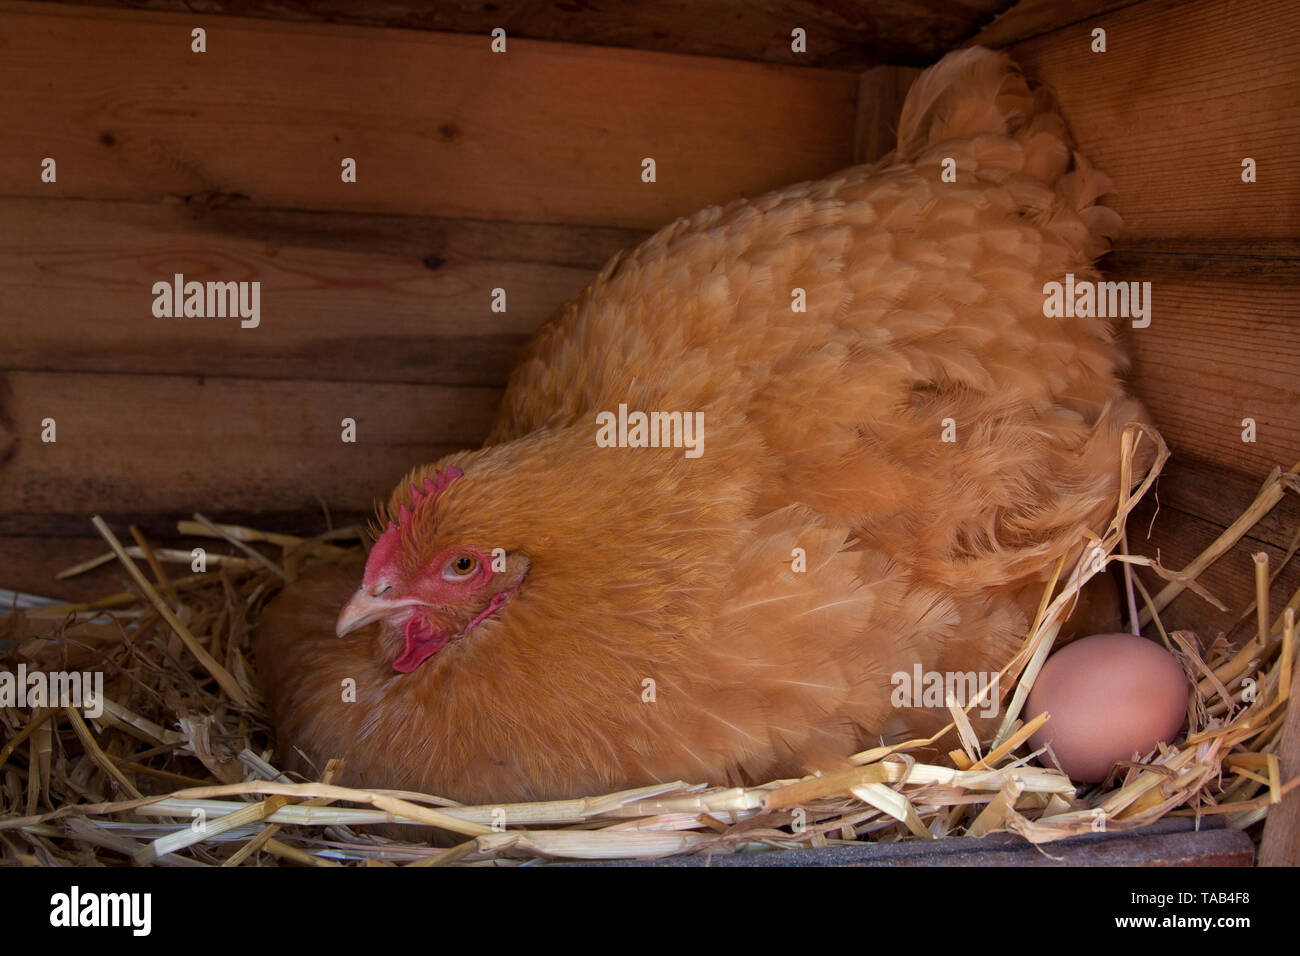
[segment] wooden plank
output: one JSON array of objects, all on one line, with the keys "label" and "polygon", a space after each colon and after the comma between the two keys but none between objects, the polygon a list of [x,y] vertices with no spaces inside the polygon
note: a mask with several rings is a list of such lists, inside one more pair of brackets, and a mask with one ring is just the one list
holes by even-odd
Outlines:
[{"label": "wooden plank", "polygon": [[[1137,508],[1128,525],[1131,551],[1159,557],[1167,569],[1180,570],[1209,546],[1247,509],[1258,493],[1266,473],[1242,474],[1212,463],[1176,456],[1168,463],[1153,492]],[[1190,591],[1180,595],[1161,616],[1167,628],[1189,628],[1207,641],[1224,631],[1235,643],[1254,634],[1254,615],[1238,624],[1242,612],[1254,601],[1254,552],[1267,552],[1275,573],[1300,532],[1300,495],[1287,495],[1236,546],[1202,574],[1199,582],[1228,606],[1226,613],[1218,610]],[[1300,587],[1300,557],[1296,557],[1278,573],[1270,590],[1270,603],[1276,612]],[[1149,590],[1163,587],[1163,582],[1147,571],[1138,572]]]},{"label": "wooden plank", "polygon": [[[12,368],[382,381],[502,386],[524,343],[558,305],[579,292],[612,254],[646,236],[639,230],[225,208],[206,210],[181,205],[60,200],[0,199],[0,219],[11,225],[0,238],[0,285],[6,289],[4,366]],[[243,330],[237,319],[155,318],[151,286],[180,272],[189,280],[260,281],[261,323]],[[507,290],[507,312],[490,311],[494,288]]]},{"label": "wooden plank", "polygon": [[[497,389],[396,384],[368,384],[152,375],[9,372],[0,376],[0,514],[45,514],[85,516],[92,512],[160,512],[186,515],[198,509],[219,520],[229,511],[292,510],[319,513],[322,501],[332,509],[368,511],[410,467],[477,444],[488,430],[499,396]],[[49,416],[57,422],[57,443],[41,442],[41,421]],[[356,443],[340,441],[342,418],[356,419]]]},{"label": "wooden plank", "polygon": [[1111,257],[1102,261],[1113,265],[1121,259],[1129,260],[1134,264],[1154,258],[1163,270],[1188,275],[1214,275],[1220,277],[1255,277],[1274,273],[1280,270],[1288,277],[1294,277],[1300,258],[1300,236],[1278,238],[1256,237],[1209,237],[1192,235],[1151,238],[1121,236]]},{"label": "wooden plank", "polygon": [[[1127,377],[1133,392],[1145,402],[1175,455],[1213,463],[1240,472],[1264,475],[1276,465],[1289,467],[1300,459],[1300,381],[1296,374],[1296,360],[1300,353],[1300,304],[1295,299],[1294,262],[1262,263],[1260,275],[1250,278],[1220,275],[1208,269],[1203,274],[1164,272],[1154,262],[1147,268],[1107,270],[1107,279],[1153,282],[1151,325],[1143,329],[1128,328],[1124,334],[1134,364]],[[1255,442],[1243,442],[1244,419],[1256,422]]]},{"label": "wooden plank", "polygon": [[[1221,528],[1226,528],[1238,519],[1255,499],[1267,476],[1263,473],[1243,474],[1206,462],[1179,456],[1169,462],[1159,478],[1155,489],[1161,508],[1170,508],[1199,517]],[[1300,529],[1300,495],[1291,494],[1285,496],[1271,512],[1263,517],[1251,531],[1251,539],[1281,549],[1287,549]]]},{"label": "wooden plank", "polygon": [[[1159,236],[1228,239],[1293,239],[1300,234],[1300,153],[1294,146],[1300,135],[1300,5],[1281,0],[1210,0],[1194,3],[1150,0],[1012,46],[1010,50],[1030,77],[1054,86],[1081,151],[1115,180],[1114,206],[1126,219],[1125,241]],[[1090,30],[1098,25],[1108,31],[1107,53],[1090,52]],[[1242,184],[1240,163],[1245,156],[1258,161],[1258,183]]]},{"label": "wooden plank", "polygon": [[[209,20],[206,54],[190,53],[191,14],[145,13],[3,2],[4,56],[0,58],[0,125],[10,138],[0,160],[0,195],[149,200],[214,193],[262,207],[341,210],[655,228],[707,205],[830,173],[852,162],[857,73],[515,40],[504,54],[492,54],[487,37],[223,18]],[[39,164],[46,155],[58,160],[58,183],[40,183]],[[341,158],[358,160],[357,183],[340,182]],[[657,162],[657,182],[640,181],[645,156]]]},{"label": "wooden plank", "polygon": [[1019,0],[968,39],[961,45],[981,45],[993,48],[1000,48],[1064,28],[1099,16],[1105,13],[1135,4],[1142,0],[1073,0],[1068,5],[1055,0]]},{"label": "wooden plank", "polygon": [[[1250,866],[1254,859],[1254,845],[1246,833],[1224,828],[1218,821],[1202,821],[1199,831],[1185,818],[1167,818],[1145,828],[1123,832],[1103,832],[1080,835],[1037,847],[1010,833],[997,833],[982,837],[955,837],[938,840],[918,840],[889,843],[866,841],[823,848],[734,854],[704,853],[655,861],[652,865],[664,867],[883,866],[1004,866],[1013,867],[1105,866]],[[559,864],[564,866],[603,867],[645,865],[645,861],[594,861]]]},{"label": "wooden plank", "polygon": [[[1223,613],[1190,591],[1184,592],[1160,614],[1166,629],[1183,628],[1194,630],[1205,644],[1219,633],[1228,633],[1235,642],[1253,634],[1254,618],[1250,617],[1237,628],[1237,621],[1254,599],[1254,563],[1251,554],[1262,551],[1268,554],[1273,568],[1277,568],[1286,553],[1283,548],[1253,536],[1248,536],[1199,576],[1198,581],[1229,608]],[[1155,500],[1148,498],[1136,508],[1129,522],[1130,550],[1134,553],[1158,555],[1163,565],[1172,570],[1181,570],[1219,537],[1225,528],[1205,519],[1162,504],[1157,513]],[[1273,608],[1280,608],[1300,586],[1300,558],[1296,558],[1279,574],[1270,590],[1270,603]],[[1145,569],[1138,569],[1138,576],[1153,595],[1165,582]]]},{"label": "wooden plank", "polygon": [[[513,0],[509,3],[449,2],[429,3],[425,0],[397,0],[360,4],[346,0],[294,0],[290,3],[261,0],[90,0],[95,6],[185,12],[211,20],[214,14],[486,35],[494,27],[506,28],[510,36],[780,63],[865,68],[880,62],[922,62],[936,59],[1002,7],[1008,0],[910,0],[905,4],[883,3],[826,4],[825,0],[749,0],[740,6],[733,0],[657,0],[652,4],[629,3],[624,0],[584,0],[580,4],[558,0]],[[808,32],[808,53],[792,54],[788,37],[796,25]]]}]

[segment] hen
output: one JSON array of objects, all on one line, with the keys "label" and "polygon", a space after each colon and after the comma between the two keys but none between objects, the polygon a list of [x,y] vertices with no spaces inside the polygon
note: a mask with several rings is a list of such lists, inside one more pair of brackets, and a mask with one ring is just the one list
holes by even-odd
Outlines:
[{"label": "hen", "polygon": [[[1108,517],[1118,490],[1118,437],[1126,423],[1147,418],[1116,377],[1123,361],[1105,319],[1045,317],[1043,284],[1072,272],[1082,280],[1121,223],[1098,199],[1109,184],[1073,147],[1048,93],[1032,90],[1004,55],[971,48],[950,55],[916,81],[902,110],[897,150],[879,164],[698,212],[616,258],[539,332],[514,373],[487,444],[414,469],[390,496],[358,590],[358,568],[308,575],[288,587],[264,612],[258,638],[259,669],[285,754],[344,758],[349,780],[482,802],[561,798],[674,779],[722,783],[797,774],[832,765],[858,748],[936,730],[946,714],[890,705],[894,672],[994,672],[1023,640],[1049,569]],[[634,412],[684,413],[655,419],[652,445]],[[943,181],[944,159],[955,159],[956,182]],[[628,419],[624,437],[602,412]]]}]

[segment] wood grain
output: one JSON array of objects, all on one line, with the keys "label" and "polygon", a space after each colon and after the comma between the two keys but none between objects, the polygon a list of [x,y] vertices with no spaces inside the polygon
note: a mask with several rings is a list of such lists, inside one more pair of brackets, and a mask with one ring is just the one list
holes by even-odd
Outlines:
[{"label": "wood grain", "polygon": [[[0,124],[9,139],[0,157],[0,195],[148,200],[212,194],[266,208],[323,209],[656,228],[703,206],[830,173],[852,163],[857,74],[514,39],[505,54],[492,54],[487,37],[227,18],[209,20],[207,53],[189,52],[194,16],[3,2],[0,52]],[[58,183],[41,184],[38,164],[47,156],[58,160]],[[357,183],[340,182],[340,161],[347,156],[358,160]],[[657,182],[640,181],[645,156],[657,162]]]},{"label": "wood grain", "polygon": [[[1011,46],[1010,51],[1030,76],[1055,88],[1080,150],[1115,180],[1114,206],[1126,221],[1125,241],[1159,236],[1250,240],[1300,237],[1300,101],[1300,5],[1282,0],[1212,0],[1194,3],[1150,0]],[[1097,25],[1107,30],[1108,52],[1090,53],[1091,29]],[[1258,182],[1241,183],[1241,160],[1246,156],[1258,161]]]},{"label": "wood grain", "polygon": [[[1300,305],[1295,296],[1296,285],[1283,275],[1253,279],[1161,273],[1155,265],[1141,272],[1110,272],[1107,278],[1152,281],[1152,320],[1148,329],[1128,329],[1124,335],[1134,362],[1128,376],[1133,392],[1145,402],[1175,455],[1211,462],[1239,472],[1264,475],[1276,465],[1288,467],[1300,460],[1300,381],[1295,371],[1300,351]],[[1248,417],[1256,422],[1255,442],[1243,442],[1243,422]]]},{"label": "wood grain", "polygon": [[[482,388],[138,375],[11,372],[0,375],[0,514],[86,515],[94,512],[187,514],[198,509],[222,521],[226,511],[293,510],[319,513],[322,502],[334,509],[369,510],[409,468],[479,442],[486,432],[499,397],[498,390]],[[49,416],[57,422],[57,443],[41,442],[41,421]],[[340,440],[342,418],[355,418],[357,442],[349,445]]]},{"label": "wood grain", "polygon": [[1055,0],[1019,0],[963,43],[1000,48],[1074,25],[1114,10],[1133,5],[1143,0],[1073,0],[1068,5]]},{"label": "wood grain", "polygon": [[[523,345],[557,305],[579,292],[613,253],[642,239],[644,232],[618,229],[258,210],[233,207],[203,211],[181,205],[61,200],[0,199],[0,219],[14,226],[0,235],[0,285],[6,289],[4,366],[19,369],[134,372],[501,386]],[[152,285],[177,273],[189,280],[240,280],[261,282],[261,324],[244,330],[236,318],[154,318]],[[506,289],[507,312],[491,312],[492,289]]]},{"label": "wood grain", "polygon": [[[479,0],[383,0],[361,4],[342,0],[90,0],[96,6],[184,12],[211,19],[224,15],[298,21],[443,31],[484,35],[499,25],[511,36],[592,45],[632,48],[798,65],[803,64],[863,69],[876,63],[928,62],[939,56],[1008,4],[1006,0],[910,0],[905,5],[892,2],[827,3],[823,0],[686,0],[657,0],[653,3],[629,3],[624,0],[514,0],[505,4],[484,3]],[[794,55],[790,47],[790,31],[800,25],[808,32],[808,52]]]},{"label": "wood grain", "polygon": [[[1261,551],[1267,553],[1275,570],[1285,555],[1284,549],[1250,534],[1200,576],[1198,582],[1227,606],[1228,611],[1220,611],[1190,591],[1184,592],[1160,614],[1166,629],[1185,628],[1194,631],[1204,643],[1225,632],[1235,643],[1253,633],[1254,617],[1250,618],[1237,630],[1238,619],[1254,599],[1254,564],[1251,554]],[[1181,570],[1219,537],[1225,527],[1171,507],[1161,506],[1157,512],[1155,500],[1144,500],[1134,512],[1129,524],[1130,550],[1134,553],[1157,555],[1166,569]],[[1280,608],[1300,586],[1300,559],[1294,559],[1275,579],[1270,591],[1271,607]],[[1139,569],[1138,574],[1150,593],[1154,594],[1165,583],[1147,569]],[[1248,498],[1237,512],[1250,503]]]}]

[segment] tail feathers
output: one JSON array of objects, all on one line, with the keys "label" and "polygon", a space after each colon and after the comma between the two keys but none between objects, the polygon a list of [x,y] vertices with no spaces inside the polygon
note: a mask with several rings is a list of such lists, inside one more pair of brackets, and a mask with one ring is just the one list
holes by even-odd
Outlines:
[{"label": "tail feathers", "polygon": [[1123,230],[1123,220],[1115,210],[1099,203],[1101,197],[1112,190],[1112,182],[1106,174],[1098,170],[1082,155],[1074,152],[1074,168],[1057,182],[1056,191],[1061,201],[1050,222],[1051,227],[1064,226],[1067,222],[1080,224],[1081,231],[1077,238],[1086,258],[1095,259],[1109,250],[1112,242]]},{"label": "tail feathers", "polygon": [[1022,215],[1040,223],[1090,260],[1102,255],[1122,229],[1122,218],[1113,210],[1097,203],[1112,187],[1110,179],[1074,150],[1072,139],[1052,93],[1044,87],[1032,89],[1008,55],[976,46],[950,53],[918,78],[907,95],[900,118],[898,146],[892,160],[924,165],[948,155],[964,154],[974,159],[980,178],[1007,185],[1020,205]]},{"label": "tail feathers", "polygon": [[1037,98],[1029,89],[1024,79],[1006,55],[979,47],[971,47],[951,53],[921,75],[908,93],[900,117],[897,156],[898,160],[911,160],[930,145],[950,140],[972,138],[983,133],[1005,134],[1021,128],[1033,115]]}]

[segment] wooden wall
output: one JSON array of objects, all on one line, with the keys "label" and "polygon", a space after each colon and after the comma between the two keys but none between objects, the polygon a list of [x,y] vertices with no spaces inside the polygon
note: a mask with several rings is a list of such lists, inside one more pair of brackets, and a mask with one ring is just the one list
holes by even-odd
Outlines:
[{"label": "wooden wall", "polygon": [[[492,57],[484,37],[315,22],[309,3],[287,20],[191,14],[164,1],[91,7],[0,2],[0,126],[9,136],[0,163],[0,585],[70,597],[103,589],[102,579],[50,584],[48,573],[102,547],[85,520],[91,510],[162,533],[192,510],[289,529],[319,529],[324,504],[336,520],[363,513],[408,466],[480,438],[515,354],[553,307],[577,291],[612,253],[695,208],[818,175],[883,152],[913,70],[872,66],[876,51],[819,57],[854,68],[829,70],[511,38],[509,57]],[[1154,283],[1153,325],[1129,332],[1135,390],[1147,401],[1176,453],[1161,486],[1154,541],[1170,566],[1181,566],[1237,514],[1271,467],[1300,461],[1299,355],[1300,183],[1300,8],[1280,0],[1124,3],[1098,0],[1071,8],[1023,0],[975,38],[1011,50],[1032,76],[1055,86],[1082,149],[1113,177],[1127,231],[1106,267],[1111,276]],[[193,279],[259,279],[263,324],[249,331],[230,321],[154,319],[150,286],[178,271]],[[1216,571],[1215,586],[1238,607],[1254,549],[1283,557],[1300,515],[1290,500]],[[1220,628],[1233,620],[1184,597],[1173,620]],[[343,416],[358,420],[358,445],[335,441]],[[967,38],[1006,3],[991,3],[961,28]],[[189,53],[189,30],[207,28],[208,53]],[[58,420],[58,445],[40,443],[39,421]],[[358,183],[340,183],[339,161],[357,158]],[[58,183],[39,181],[42,157],[58,159]],[[1259,182],[1240,182],[1242,157],[1257,159]],[[657,159],[658,183],[640,182],[642,157]],[[1284,572],[1273,600],[1289,597],[1300,575]],[[505,287],[510,310],[490,312],[490,292]],[[1093,28],[1107,30],[1107,53],[1089,51]],[[1259,440],[1243,444],[1240,421],[1255,418]]]}]

